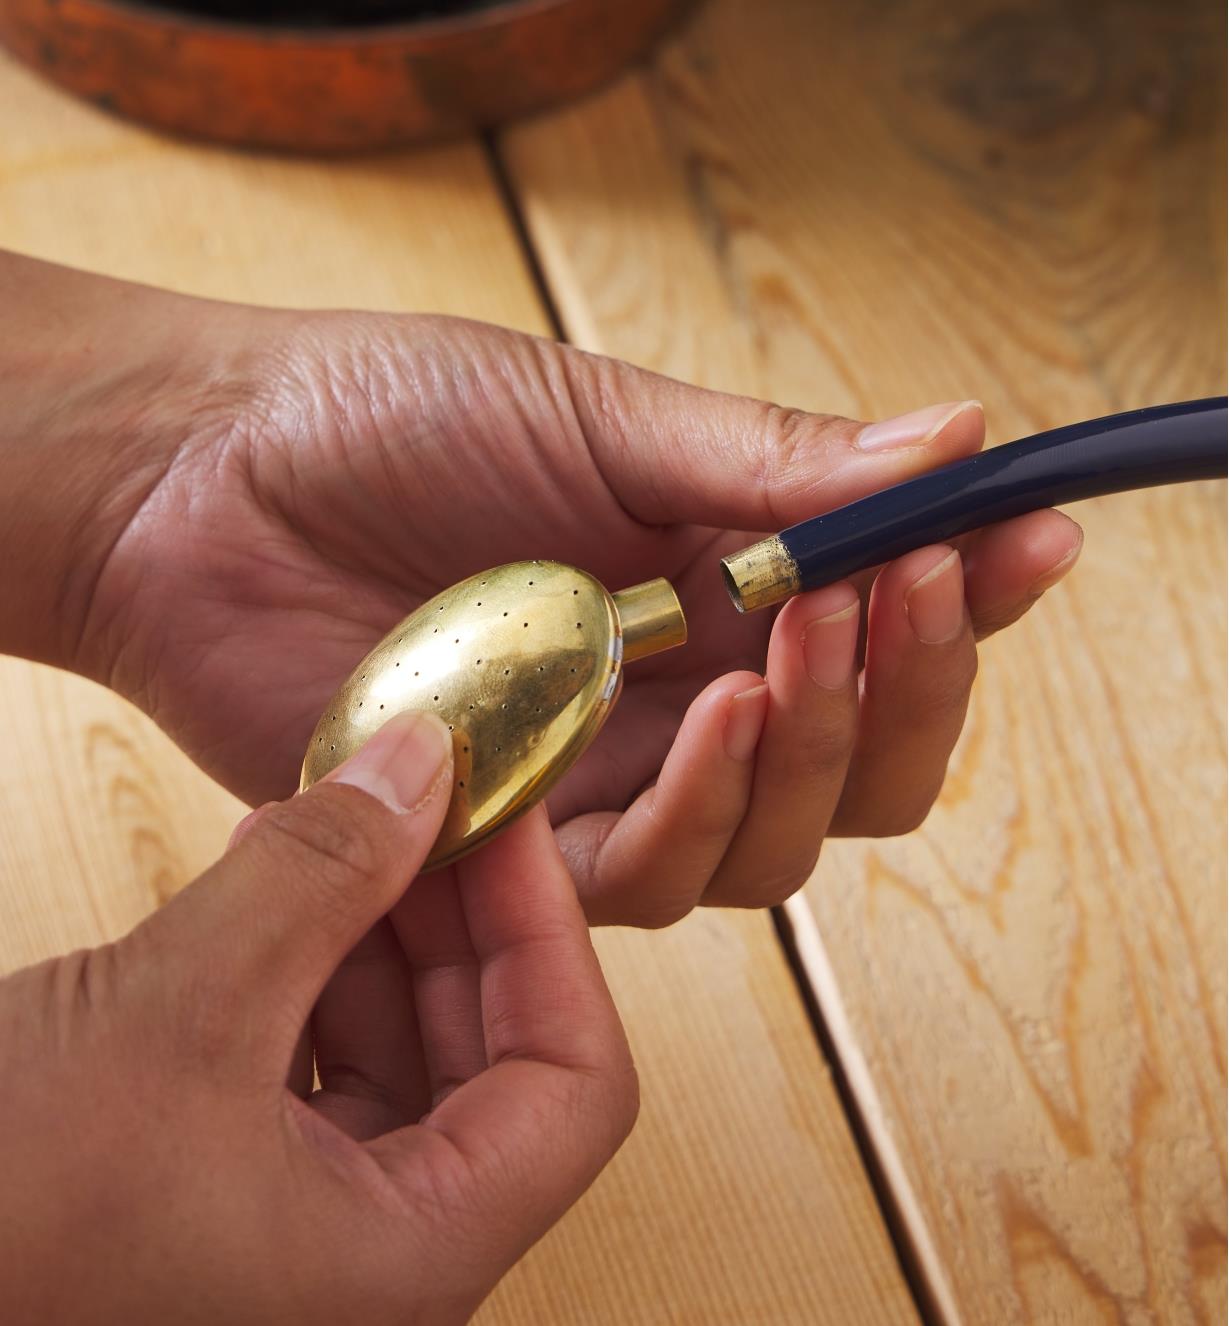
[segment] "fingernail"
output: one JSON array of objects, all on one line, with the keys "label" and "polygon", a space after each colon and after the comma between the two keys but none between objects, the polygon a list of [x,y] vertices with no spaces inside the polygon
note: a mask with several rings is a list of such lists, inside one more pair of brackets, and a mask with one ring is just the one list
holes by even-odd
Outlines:
[{"label": "fingernail", "polygon": [[732,699],[727,709],[723,736],[726,751],[730,758],[742,762],[750,760],[755,752],[764,724],[767,712],[768,686],[764,684],[738,694]]},{"label": "fingernail", "polygon": [[918,639],[925,643],[943,643],[955,637],[963,629],[965,613],[963,579],[958,573],[960,555],[953,549],[933,567],[915,581],[906,593],[905,602],[910,625]]},{"label": "fingernail", "polygon": [[1081,554],[1084,542],[1084,534],[1081,527],[1076,543],[1060,561],[1056,563],[1030,586],[1029,592],[1030,596],[1037,596],[1054,586],[1071,570]]},{"label": "fingernail", "polygon": [[853,673],[859,626],[859,603],[854,603],[834,613],[807,623],[803,633],[803,654],[805,668],[812,681],[823,689],[840,690],[848,684]]},{"label": "fingernail", "polygon": [[226,850],[230,851],[243,838],[270,807],[277,803],[269,802],[251,811],[238,822],[232,831],[228,841]]},{"label": "fingernail", "polygon": [[360,750],[322,780],[355,786],[370,794],[399,814],[416,809],[434,789],[451,751],[451,739],[445,725],[432,714],[408,712],[395,716],[376,732]]},{"label": "fingernail", "polygon": [[882,450],[903,447],[923,446],[929,443],[955,418],[966,411],[983,408],[978,400],[967,400],[928,407],[865,426],[857,436],[856,446],[863,451]]}]

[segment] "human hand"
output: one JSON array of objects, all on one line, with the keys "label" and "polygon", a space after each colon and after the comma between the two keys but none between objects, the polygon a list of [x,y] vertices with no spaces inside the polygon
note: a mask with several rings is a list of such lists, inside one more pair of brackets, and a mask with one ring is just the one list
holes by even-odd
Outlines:
[{"label": "human hand", "polygon": [[[355,756],[309,792],[250,815],[223,859],[118,943],[26,968],[0,981],[0,1289],[6,1323],[166,1322],[441,1323],[464,1321],[505,1271],[585,1190],[630,1129],[638,1105],[634,1069],[573,888],[540,810],[455,867],[419,878],[404,891],[439,830],[452,777],[447,732],[434,716],[401,715]],[[312,1093],[310,1045],[300,1037],[309,1017],[321,1087]]]},{"label": "human hand", "polygon": [[778,615],[736,616],[720,584],[718,557],[780,527],[979,449],[984,420],[976,403],[944,405],[874,427],[691,388],[624,365],[501,329],[444,318],[271,312],[204,304],[147,291],[137,324],[195,329],[171,364],[107,399],[144,402],[125,436],[152,438],[147,459],[110,507],[103,552],[78,556],[77,637],[70,664],[132,697],[215,777],[253,803],[293,787],[306,739],[337,683],[395,622],[441,588],[489,566],[520,558],[553,558],[585,567],[612,589],[660,574],[673,580],[689,619],[688,647],[636,664],[612,722],[551,798],[551,817],[591,921],[660,925],[702,902],[753,906],[778,902],[808,877],[826,833],[881,836],[915,827],[936,797],[963,718],[976,664],[974,641],[1016,618],[1073,563],[1082,536],[1065,515],[1038,512],[943,547],[918,550],[874,575],[798,597]]}]

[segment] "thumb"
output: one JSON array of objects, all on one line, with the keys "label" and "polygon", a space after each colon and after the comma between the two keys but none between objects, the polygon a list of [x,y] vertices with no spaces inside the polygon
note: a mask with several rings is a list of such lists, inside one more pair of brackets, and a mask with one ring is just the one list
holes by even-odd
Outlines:
[{"label": "thumb", "polygon": [[[149,942],[168,961],[161,973],[174,1005],[176,992],[189,1004],[188,1025],[196,1019],[191,1010],[206,1010],[210,1026],[231,1029],[222,1039],[241,1039],[240,1028],[258,1021],[286,1039],[287,1054],[329,977],[358,940],[393,906],[420,868],[438,834],[451,797],[452,740],[444,724],[432,714],[404,713],[388,721],[358,752],[306,792],[263,809],[218,863],[174,898],[130,938]],[[271,1006],[285,1016],[268,1018]]]},{"label": "thumb", "polygon": [[969,400],[930,406],[879,423],[865,424],[838,416],[810,413],[750,398],[706,390],[642,370],[628,364],[560,346],[557,364],[586,442],[608,487],[631,515],[648,524],[686,523],[771,533],[980,450],[984,439],[984,416],[979,401]]}]

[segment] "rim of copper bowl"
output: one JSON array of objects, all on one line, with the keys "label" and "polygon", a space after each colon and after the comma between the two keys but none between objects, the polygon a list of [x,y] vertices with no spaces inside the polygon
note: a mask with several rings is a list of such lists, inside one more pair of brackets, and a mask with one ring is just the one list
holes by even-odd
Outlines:
[{"label": "rim of copper bowl", "polygon": [[362,24],[331,24],[308,25],[277,22],[250,22],[189,11],[181,11],[145,0],[84,0],[97,8],[131,13],[147,24],[194,31],[204,30],[256,41],[290,40],[320,45],[349,45],[356,42],[405,41],[416,37],[431,38],[465,37],[475,31],[501,26],[531,14],[544,14],[577,6],[586,0],[497,0],[482,7],[448,15]]}]

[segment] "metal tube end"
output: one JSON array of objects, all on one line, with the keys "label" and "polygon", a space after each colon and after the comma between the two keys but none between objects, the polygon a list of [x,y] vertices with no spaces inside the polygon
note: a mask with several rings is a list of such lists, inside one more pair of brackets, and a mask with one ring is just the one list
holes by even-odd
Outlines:
[{"label": "metal tube end", "polygon": [[685,643],[687,636],[686,621],[677,597],[670,583],[662,577],[614,593],[612,597],[620,622],[623,644],[623,662],[627,663]]},{"label": "metal tube end", "polygon": [[797,564],[778,536],[773,536],[721,560],[720,566],[725,587],[740,614],[781,603],[801,591],[801,582]]}]

